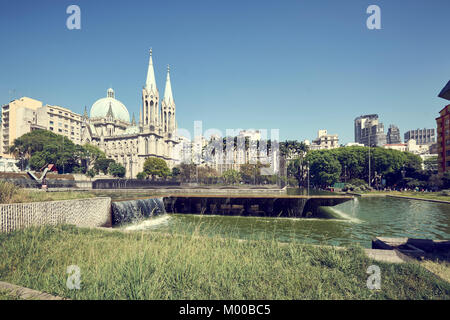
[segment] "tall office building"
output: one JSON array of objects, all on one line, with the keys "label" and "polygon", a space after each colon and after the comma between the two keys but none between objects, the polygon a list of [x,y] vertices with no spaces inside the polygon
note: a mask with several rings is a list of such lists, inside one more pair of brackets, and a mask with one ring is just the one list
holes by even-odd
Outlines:
[{"label": "tall office building", "polygon": [[400,136],[400,132],[399,128],[395,125],[393,125],[391,124],[388,130],[387,135],[387,144],[399,144],[402,142]]},{"label": "tall office building", "polygon": [[379,122],[378,115],[376,114],[371,114],[369,115],[365,115],[358,117],[354,120],[355,138],[355,142],[363,144],[366,146],[382,146],[386,144],[386,135],[384,132],[384,127],[383,123]]},{"label": "tall office building", "polygon": [[420,145],[427,144],[431,144],[436,142],[435,129],[427,129],[423,128],[425,129],[408,130],[410,131],[405,132],[404,137],[405,143],[412,139],[416,140],[416,143]]}]

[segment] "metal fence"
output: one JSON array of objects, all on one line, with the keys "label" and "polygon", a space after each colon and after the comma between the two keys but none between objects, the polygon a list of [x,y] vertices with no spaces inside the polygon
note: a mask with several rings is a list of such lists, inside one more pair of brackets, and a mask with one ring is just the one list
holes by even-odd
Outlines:
[{"label": "metal fence", "polygon": [[147,189],[167,187],[175,187],[180,186],[180,181],[154,181],[150,180],[128,179],[99,179],[92,182],[92,188],[95,189]]}]

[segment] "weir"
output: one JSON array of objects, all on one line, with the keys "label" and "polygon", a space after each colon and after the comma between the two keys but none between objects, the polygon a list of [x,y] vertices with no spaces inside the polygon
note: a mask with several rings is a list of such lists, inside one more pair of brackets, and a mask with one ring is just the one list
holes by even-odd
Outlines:
[{"label": "weir", "polygon": [[198,214],[221,215],[257,216],[268,217],[293,217],[297,218],[308,217],[318,217],[320,214],[318,208],[322,206],[334,206],[353,199],[353,196],[312,196],[294,195],[290,196],[286,195],[266,195],[262,196],[258,195],[235,195],[231,196],[217,195],[171,195],[163,197],[165,209],[167,213],[185,213]]},{"label": "weir", "polygon": [[353,196],[331,196],[323,195],[317,196],[289,195],[244,195],[234,195],[230,196],[220,195],[180,195],[167,195],[159,197],[112,202],[112,221],[113,225],[135,222],[141,219],[161,215],[166,213],[189,214],[224,215],[252,216],[269,217],[286,217],[297,218],[320,217],[331,218],[323,213],[318,207],[327,206],[334,206],[353,199]]},{"label": "weir", "polygon": [[114,202],[111,203],[112,224],[115,225],[126,223],[134,222],[142,219],[151,217],[161,215],[166,213],[163,198],[159,197],[154,198],[140,199],[126,201]]}]

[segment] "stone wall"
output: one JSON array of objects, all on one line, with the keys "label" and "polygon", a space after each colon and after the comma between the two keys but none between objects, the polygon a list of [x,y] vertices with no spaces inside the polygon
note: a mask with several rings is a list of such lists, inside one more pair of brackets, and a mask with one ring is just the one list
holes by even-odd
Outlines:
[{"label": "stone wall", "polygon": [[0,232],[9,232],[18,229],[35,225],[43,225],[48,224],[52,225],[61,224],[71,224],[82,227],[92,227],[111,226],[111,198],[105,197],[97,197],[99,198],[68,200],[42,202],[9,204],[0,204]]}]

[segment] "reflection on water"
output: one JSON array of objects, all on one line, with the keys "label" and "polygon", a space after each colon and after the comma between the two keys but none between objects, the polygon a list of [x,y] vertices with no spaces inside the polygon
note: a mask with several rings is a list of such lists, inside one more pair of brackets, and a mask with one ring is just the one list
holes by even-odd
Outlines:
[{"label": "reflection on water", "polygon": [[146,229],[163,232],[200,232],[206,235],[217,235],[230,236],[246,239],[273,239],[279,241],[296,241],[337,245],[347,245],[358,243],[366,247],[371,247],[371,239],[376,236],[395,237],[405,237],[439,239],[450,239],[450,205],[423,201],[378,197],[371,198],[361,198],[341,204],[332,208],[323,208],[334,212],[337,219],[312,219],[276,218],[221,216],[207,216],[183,214],[173,214],[163,223],[155,223],[145,222],[138,230]]}]

